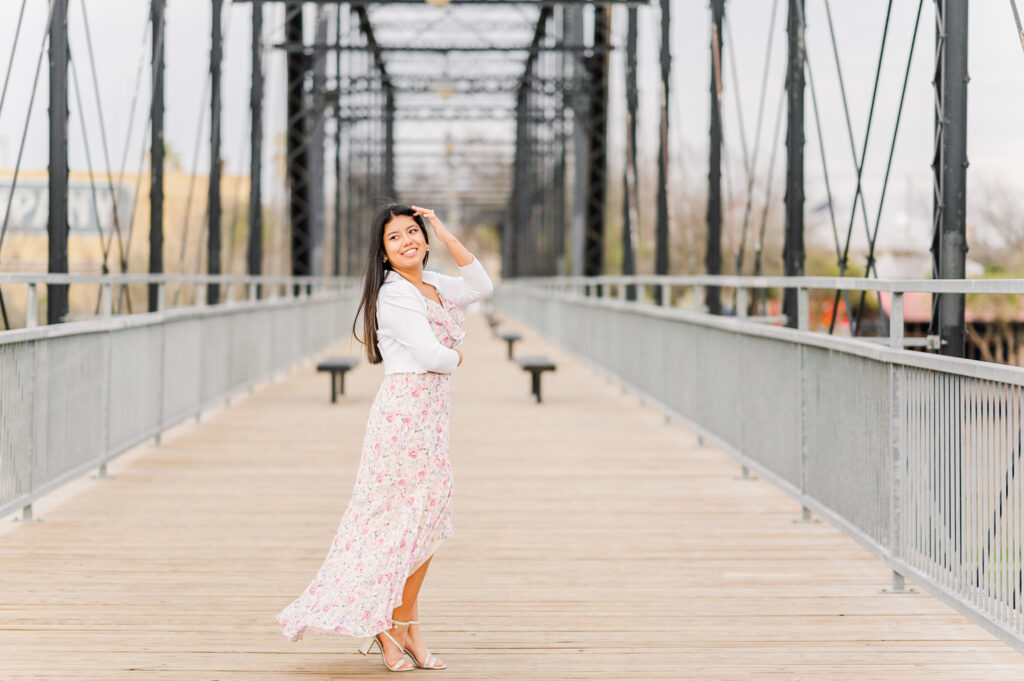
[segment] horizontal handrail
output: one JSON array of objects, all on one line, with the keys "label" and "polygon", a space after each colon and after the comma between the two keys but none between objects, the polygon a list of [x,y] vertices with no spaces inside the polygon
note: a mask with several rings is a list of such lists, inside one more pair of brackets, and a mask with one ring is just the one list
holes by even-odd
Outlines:
[{"label": "horizontal handrail", "polygon": [[779,288],[796,288],[800,289],[893,292],[903,293],[916,292],[978,294],[1024,294],[1024,279],[888,279],[806,276],[798,277],[768,276],[708,275],[601,275],[589,277],[522,277],[514,280],[522,283],[545,288],[557,288],[602,285],[691,286],[762,289]]},{"label": "horizontal handrail", "polygon": [[208,284],[243,284],[288,285],[346,283],[356,278],[352,277],[314,276],[259,275],[159,274],[73,274],[32,273],[0,273],[0,285],[15,284],[51,284],[55,285],[76,284],[150,284],[173,283]]}]

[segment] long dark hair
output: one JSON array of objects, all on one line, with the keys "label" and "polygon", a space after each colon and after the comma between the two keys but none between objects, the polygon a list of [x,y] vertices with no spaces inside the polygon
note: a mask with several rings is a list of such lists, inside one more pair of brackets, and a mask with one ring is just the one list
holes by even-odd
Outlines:
[{"label": "long dark hair", "polygon": [[[379,364],[382,360],[378,346],[376,311],[379,291],[392,265],[386,261],[386,254],[383,241],[385,227],[395,216],[411,216],[419,227],[425,240],[429,245],[428,234],[422,217],[415,215],[415,211],[409,206],[395,203],[390,203],[379,206],[371,220],[368,258],[364,272],[364,286],[362,296],[353,321],[352,333],[360,343],[365,344],[368,361],[372,364]],[[360,312],[362,312],[364,337],[360,339],[356,333]],[[423,264],[426,265],[429,254],[429,249],[424,255]]]}]

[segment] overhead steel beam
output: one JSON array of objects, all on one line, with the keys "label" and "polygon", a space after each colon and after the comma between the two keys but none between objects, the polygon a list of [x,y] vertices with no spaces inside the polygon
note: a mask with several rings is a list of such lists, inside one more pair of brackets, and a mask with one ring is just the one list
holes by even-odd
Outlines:
[{"label": "overhead steel beam", "polygon": [[[386,86],[390,86],[390,79],[382,53],[382,49],[377,42],[373,28],[366,8],[357,4],[353,9],[358,18],[361,31],[366,38],[367,46],[350,45],[342,43],[334,45],[335,49],[345,50],[350,49],[373,52],[374,62],[380,74],[381,80]],[[323,49],[332,49],[329,45]]]},{"label": "overhead steel beam", "polygon": [[[49,31],[49,91],[50,95],[49,116],[49,166],[48,273],[68,273],[68,268],[68,127],[69,110],[68,103],[68,74],[69,52],[67,22],[68,0],[54,0]],[[47,285],[47,323],[52,324],[62,322],[68,313],[68,285]]]},{"label": "overhead steel beam", "polygon": [[610,44],[594,47],[579,45],[528,46],[524,45],[442,46],[398,45],[358,45],[326,43],[303,44],[286,42],[276,44],[274,48],[289,52],[300,52],[311,53],[317,50],[335,51],[382,52],[423,53],[435,53],[442,54],[455,53],[522,52],[534,54],[541,52],[578,52],[588,54],[611,51],[615,48]]},{"label": "overhead steel beam", "polygon": [[[936,0],[936,48],[937,59],[934,82],[935,92],[935,135],[936,145],[933,163],[935,193],[933,199],[933,239],[931,247],[934,279],[961,279],[965,277],[968,245],[966,235],[967,123],[968,45],[968,0]],[[938,294],[933,297],[931,332],[939,335],[942,355],[964,357],[966,348],[965,298],[963,294]]]},{"label": "overhead steel beam", "polygon": [[[649,4],[650,0],[449,0],[449,5],[470,5],[509,6],[514,5],[544,8],[560,6],[611,5],[620,5],[641,7]],[[424,0],[359,0],[360,5],[385,5],[392,4],[425,6]],[[315,4],[334,4],[338,0],[268,0],[288,5]],[[251,0],[233,0],[237,3],[244,3],[251,2]]]}]

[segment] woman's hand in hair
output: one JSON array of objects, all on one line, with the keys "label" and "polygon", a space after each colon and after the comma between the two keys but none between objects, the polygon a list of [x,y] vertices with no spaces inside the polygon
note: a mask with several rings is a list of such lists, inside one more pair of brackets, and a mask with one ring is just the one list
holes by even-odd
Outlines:
[{"label": "woman's hand in hair", "polygon": [[472,263],[475,258],[455,236],[450,232],[439,218],[435,215],[433,210],[417,206],[411,206],[416,215],[427,219],[432,226],[436,237],[447,247],[457,266],[464,267]]},{"label": "woman's hand in hair", "polygon": [[455,237],[435,214],[433,210],[413,205],[411,208],[415,211],[415,215],[424,217],[429,221],[433,229],[435,236],[442,242],[446,243]]}]

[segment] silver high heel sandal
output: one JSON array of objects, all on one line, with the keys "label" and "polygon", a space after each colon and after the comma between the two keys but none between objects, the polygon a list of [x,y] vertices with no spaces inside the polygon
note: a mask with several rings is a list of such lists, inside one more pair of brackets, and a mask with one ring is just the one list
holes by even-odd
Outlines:
[{"label": "silver high heel sandal", "polygon": [[[426,659],[422,664],[409,649],[402,647],[403,652],[410,656],[416,668],[423,669],[430,669],[437,670],[446,669],[447,665],[442,662],[441,666],[435,666],[434,661],[441,661],[428,651],[427,652]],[[419,624],[416,620],[405,622],[392,620],[394,625],[404,626],[414,624]]]},{"label": "silver high heel sandal", "polygon": [[[400,644],[385,630],[372,637],[365,637],[358,651],[365,655],[369,653],[375,643],[380,650],[383,663],[388,670],[394,672],[411,671],[416,668],[413,666],[402,666],[408,664],[405,653],[405,648]],[[381,634],[388,637],[395,646],[402,651],[402,655],[393,665],[389,665],[386,659],[382,645],[379,638]]]}]

